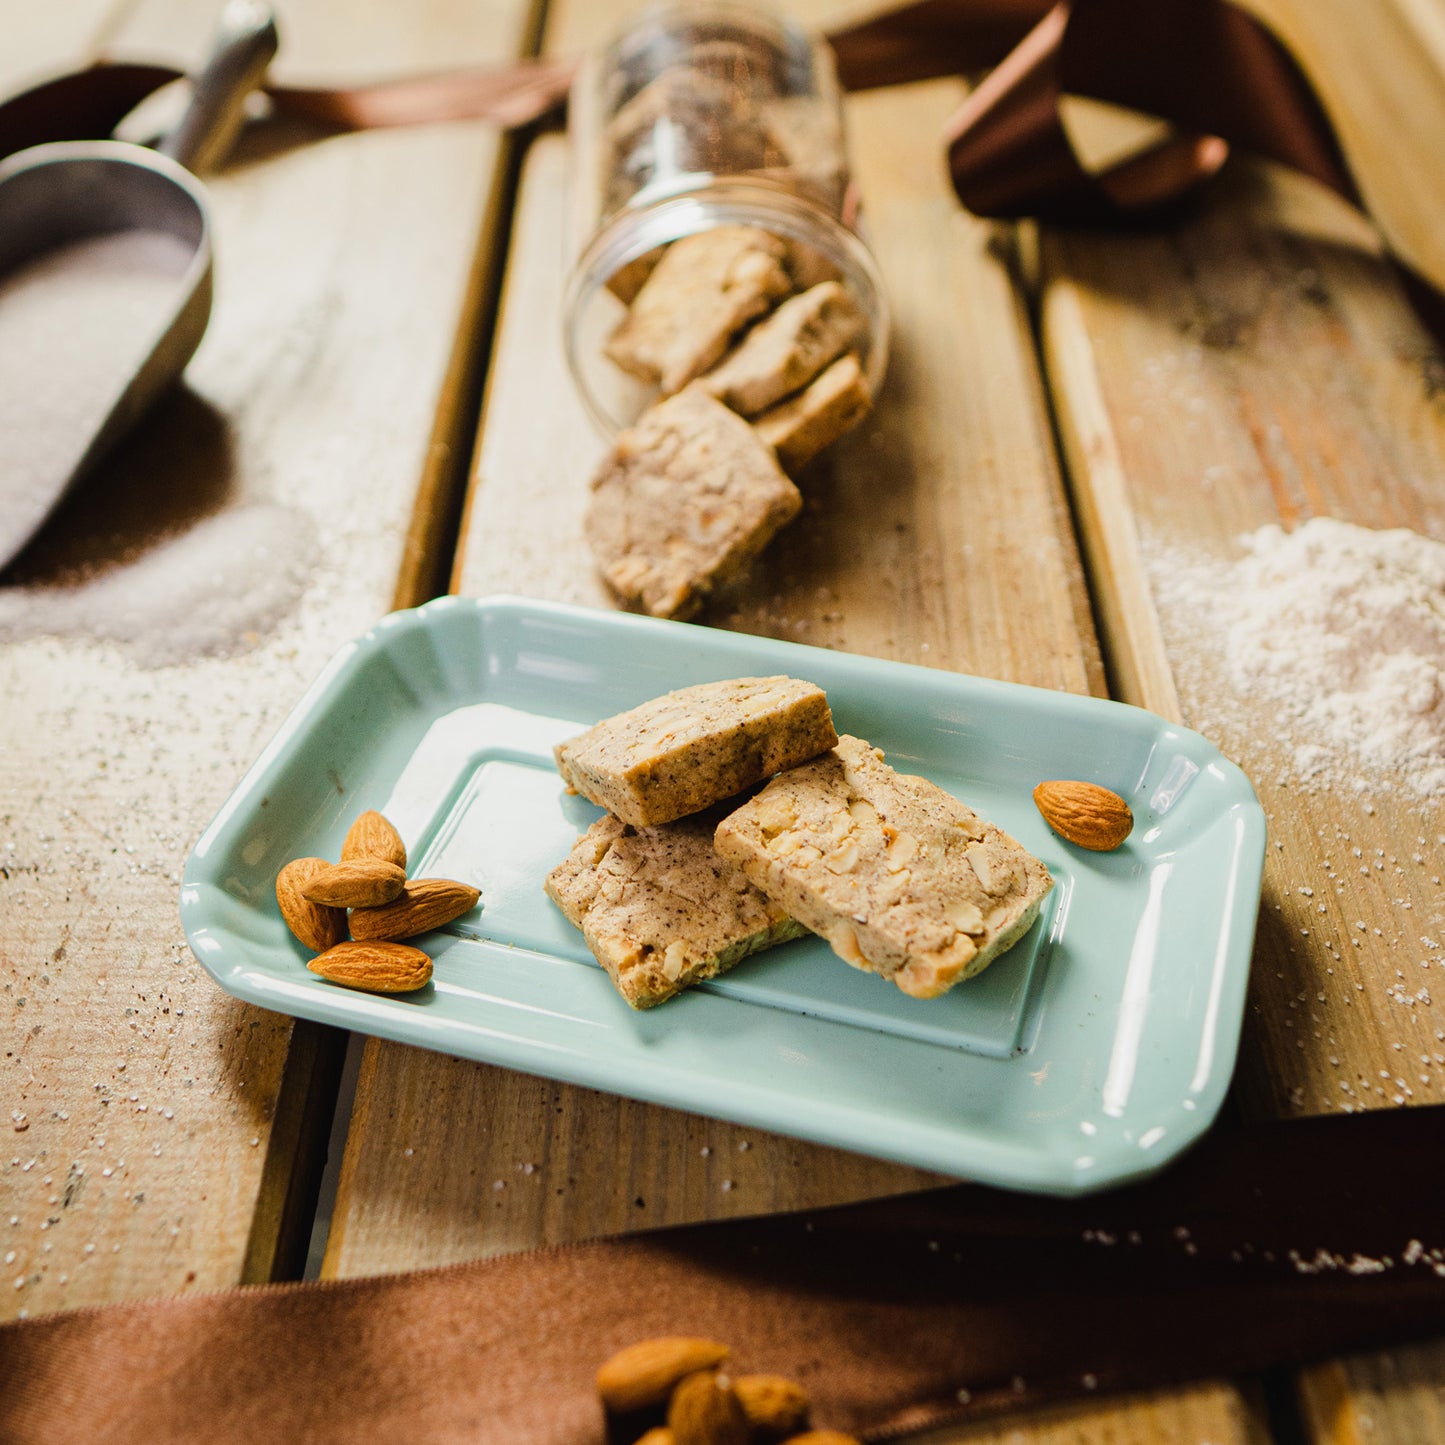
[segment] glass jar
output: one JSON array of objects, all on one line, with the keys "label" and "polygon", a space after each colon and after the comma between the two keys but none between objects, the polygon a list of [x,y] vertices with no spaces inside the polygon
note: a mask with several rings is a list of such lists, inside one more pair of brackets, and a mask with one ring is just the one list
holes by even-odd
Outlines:
[{"label": "glass jar", "polygon": [[889,316],[878,267],[859,233],[856,196],[847,168],[840,96],[831,50],[823,39],[764,10],[732,0],[683,0],[650,8],[605,49],[582,62],[569,103],[572,173],[571,270],[564,300],[564,340],[570,369],[590,415],[607,436],[631,422],[658,394],[657,388],[624,373],[605,356],[604,346],[663,250],[678,239],[720,226],[750,226],[769,232],[785,244],[788,270],[796,289],[835,279],[848,288],[865,321],[856,347],[871,393],[876,395],[887,364]]}]

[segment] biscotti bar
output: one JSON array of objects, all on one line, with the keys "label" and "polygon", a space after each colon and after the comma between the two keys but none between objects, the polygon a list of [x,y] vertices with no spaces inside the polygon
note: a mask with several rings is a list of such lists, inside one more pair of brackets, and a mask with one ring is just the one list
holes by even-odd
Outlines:
[{"label": "biscotti bar", "polygon": [[546,891],[583,936],[627,1003],[638,1010],[653,1007],[687,987],[720,974],[753,953],[803,935],[805,930],[755,888],[737,867],[719,857],[712,843],[717,814],[709,813],[639,830],[610,815],[597,821],[578,840],[567,859],[547,876]]},{"label": "biscotti bar", "polygon": [[786,247],[777,237],[748,226],[720,226],[676,241],[664,253],[635,296],[627,312],[605,346],[606,354],[620,367],[644,380],[656,382],[665,396],[673,394],[716,363],[742,329],[793,290],[785,265]]},{"label": "biscotti bar", "polygon": [[739,573],[801,508],[801,495],[781,469],[773,452],[741,418],[696,386],[646,411],[636,424],[620,434],[594,477],[584,524],[585,535],[608,585],[628,605],[661,617],[685,618],[695,613],[707,596]]},{"label": "biscotti bar", "polygon": [[754,418],[754,428],[760,439],[772,447],[782,468],[791,475],[796,472],[858,423],[869,410],[870,394],[858,356],[849,353],[832,364],[805,389]]},{"label": "biscotti bar", "polygon": [[735,411],[751,418],[809,383],[856,341],[863,327],[863,316],[845,287],[836,281],[827,281],[789,299],[751,329],[735,349],[701,379],[701,385]]},{"label": "biscotti bar", "polygon": [[736,864],[784,911],[827,939],[837,954],[854,967],[883,975],[912,997],[931,998],[979,972],[1025,934],[1054,883],[1044,864],[1001,830],[925,779],[895,772],[868,743],[845,734],[834,751],[774,779],[759,794],[720,822],[715,839],[718,853]]},{"label": "biscotti bar", "polygon": [[627,822],[639,826],[662,823],[700,810],[832,748],[838,740],[825,694],[815,685],[782,676],[705,683],[681,689],[601,722],[554,749],[558,771],[570,787]]}]

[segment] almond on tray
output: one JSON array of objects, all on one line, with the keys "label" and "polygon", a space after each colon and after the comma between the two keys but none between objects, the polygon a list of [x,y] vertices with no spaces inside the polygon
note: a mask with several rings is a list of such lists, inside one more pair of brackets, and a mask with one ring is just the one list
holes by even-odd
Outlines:
[{"label": "almond on tray", "polygon": [[432,961],[424,951],[399,942],[441,927],[477,906],[480,890],[459,881],[439,878],[407,879],[407,847],[397,830],[382,813],[372,810],[360,814],[348,829],[337,864],[316,856],[291,860],[278,873],[275,896],[284,922],[298,941],[316,954],[306,967],[330,982],[374,993],[400,993],[418,990],[431,980]]},{"label": "almond on tray", "polygon": [[408,880],[399,895],[389,903],[373,907],[353,909],[349,918],[352,937],[357,940],[399,941],[437,929],[470,911],[480,899],[480,891],[475,887],[450,879],[425,878]]},{"label": "almond on tray", "polygon": [[431,958],[421,950],[401,943],[352,941],[340,943],[310,961],[307,969],[331,982],[370,992],[387,993],[413,992],[425,986],[431,979],[433,967]]}]

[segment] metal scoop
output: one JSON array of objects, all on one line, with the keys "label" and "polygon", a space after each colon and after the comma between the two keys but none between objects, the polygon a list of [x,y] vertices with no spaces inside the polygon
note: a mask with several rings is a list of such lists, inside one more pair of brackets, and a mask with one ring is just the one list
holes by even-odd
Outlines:
[{"label": "metal scoop", "polygon": [[212,234],[205,191],[191,173],[219,159],[239,127],[246,97],[261,79],[279,43],[272,12],[261,0],[229,0],[215,45],[177,128],[155,149],[113,140],[35,145],[0,162],[0,570],[14,558],[68,490],[180,374],[202,339],[212,302]]}]

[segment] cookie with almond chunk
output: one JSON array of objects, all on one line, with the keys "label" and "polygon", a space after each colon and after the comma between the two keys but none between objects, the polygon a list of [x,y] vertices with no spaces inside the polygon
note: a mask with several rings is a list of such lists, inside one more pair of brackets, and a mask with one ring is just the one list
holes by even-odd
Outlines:
[{"label": "cookie with almond chunk", "polygon": [[760,438],[773,448],[782,468],[791,475],[802,469],[807,463],[860,422],[871,406],[871,393],[857,354],[849,353],[834,362],[804,389],[753,418],[753,427]]},{"label": "cookie with almond chunk", "polygon": [[651,1008],[690,986],[723,973],[747,956],[803,934],[805,930],[754,887],[737,867],[718,856],[712,841],[718,815],[709,812],[655,827],[635,828],[610,815],[599,820],[578,840],[567,859],[547,876],[545,890],[582,935],[626,1002],[635,1009]]},{"label": "cookie with almond chunk", "polygon": [[854,344],[864,328],[864,317],[846,287],[835,281],[827,281],[789,299],[751,329],[736,348],[701,379],[700,385],[743,416],[753,417],[808,384]]},{"label": "cookie with almond chunk", "polygon": [[646,381],[656,382],[665,396],[677,392],[719,360],[742,329],[791,291],[793,284],[783,265],[788,250],[783,242],[768,233],[748,226],[719,226],[674,242],[663,254],[635,296],[628,311],[604,347],[608,357],[624,370]]},{"label": "cookie with almond chunk", "polygon": [[731,582],[802,508],[802,496],[749,424],[696,385],[646,411],[633,426],[621,432],[593,478],[583,530],[606,582],[627,605],[660,617],[684,619],[695,613],[713,592]]},{"label": "cookie with almond chunk", "polygon": [[1044,864],[1003,831],[924,778],[897,773],[885,763],[882,752],[846,734],[833,751],[773,779],[765,789],[720,822],[715,837],[716,849],[781,909],[827,939],[837,954],[856,968],[880,974],[914,997],[933,998],[980,971],[1026,934],[1054,882]]}]

